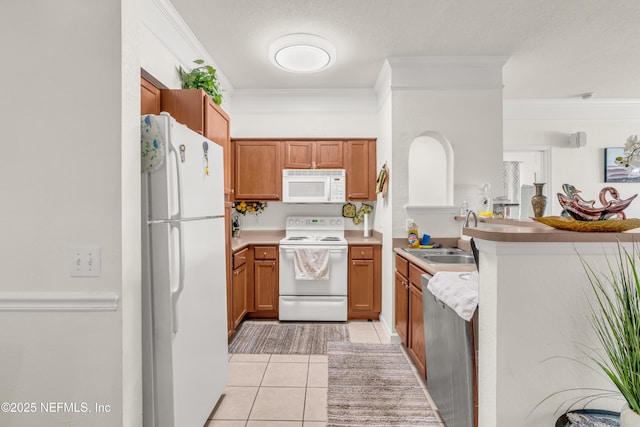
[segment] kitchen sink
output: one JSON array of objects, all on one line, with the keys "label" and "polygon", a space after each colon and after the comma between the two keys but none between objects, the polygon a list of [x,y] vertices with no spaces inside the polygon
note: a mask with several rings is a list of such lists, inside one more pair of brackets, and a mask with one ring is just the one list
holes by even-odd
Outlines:
[{"label": "kitchen sink", "polygon": [[474,264],[474,259],[471,253],[458,248],[439,248],[435,249],[411,248],[402,248],[407,252],[422,259],[428,263],[439,264]]},{"label": "kitchen sink", "polygon": [[474,264],[474,257],[470,254],[454,254],[452,255],[438,255],[422,256],[421,258],[428,262],[436,264]]}]

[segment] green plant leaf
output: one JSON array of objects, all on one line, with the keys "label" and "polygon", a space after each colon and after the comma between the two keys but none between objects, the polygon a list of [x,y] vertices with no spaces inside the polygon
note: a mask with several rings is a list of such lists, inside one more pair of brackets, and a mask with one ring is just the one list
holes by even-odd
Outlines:
[{"label": "green plant leaf", "polygon": [[198,59],[193,62],[202,66],[193,68],[190,72],[187,72],[180,67],[178,69],[183,89],[203,89],[212,99],[216,104],[220,105],[223,99],[222,94],[222,89],[217,80],[216,71],[211,65],[203,65],[205,60]]}]

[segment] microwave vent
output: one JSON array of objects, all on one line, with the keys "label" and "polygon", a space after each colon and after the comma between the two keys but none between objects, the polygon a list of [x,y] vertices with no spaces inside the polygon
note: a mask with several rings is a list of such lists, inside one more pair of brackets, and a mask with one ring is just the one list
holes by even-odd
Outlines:
[{"label": "microwave vent", "polygon": [[284,169],[283,172],[283,176],[335,176],[339,177],[345,175],[345,169],[337,169],[333,170],[325,169]]}]

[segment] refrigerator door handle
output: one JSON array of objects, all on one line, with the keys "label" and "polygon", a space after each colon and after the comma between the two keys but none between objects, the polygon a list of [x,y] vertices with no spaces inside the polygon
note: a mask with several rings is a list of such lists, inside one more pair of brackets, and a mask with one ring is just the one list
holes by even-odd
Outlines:
[{"label": "refrigerator door handle", "polygon": [[171,227],[176,229],[178,233],[179,270],[178,279],[178,287],[171,290],[172,312],[173,333],[178,333],[178,315],[177,311],[178,300],[184,288],[185,264],[185,260],[183,236],[182,224],[178,222],[171,223]]},{"label": "refrigerator door handle", "polygon": [[[168,146],[169,150],[172,154],[172,159],[175,166],[175,175],[177,183],[177,188],[176,193],[178,206],[177,207],[177,212],[171,216],[171,219],[182,219],[183,203],[183,183],[182,172],[180,162],[181,155],[173,144],[169,142]],[[173,127],[170,123],[169,130],[169,140],[173,142]]]}]

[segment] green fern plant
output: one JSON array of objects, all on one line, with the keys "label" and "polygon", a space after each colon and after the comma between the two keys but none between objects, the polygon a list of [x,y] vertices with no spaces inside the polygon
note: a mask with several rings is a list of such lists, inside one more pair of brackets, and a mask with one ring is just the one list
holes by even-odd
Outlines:
[{"label": "green fern plant", "polygon": [[222,102],[222,88],[217,80],[216,71],[214,68],[208,65],[203,65],[205,60],[199,59],[193,61],[200,66],[193,68],[190,72],[186,72],[180,65],[178,69],[183,89],[203,89],[212,99],[219,106]]},{"label": "green fern plant", "polygon": [[640,414],[640,280],[637,262],[640,255],[636,246],[631,251],[619,245],[615,263],[608,262],[609,273],[606,277],[595,272],[581,256],[580,258],[596,298],[596,302],[592,307],[592,324],[603,350],[591,357],[594,361],[612,382],[625,399],[631,410]]}]

